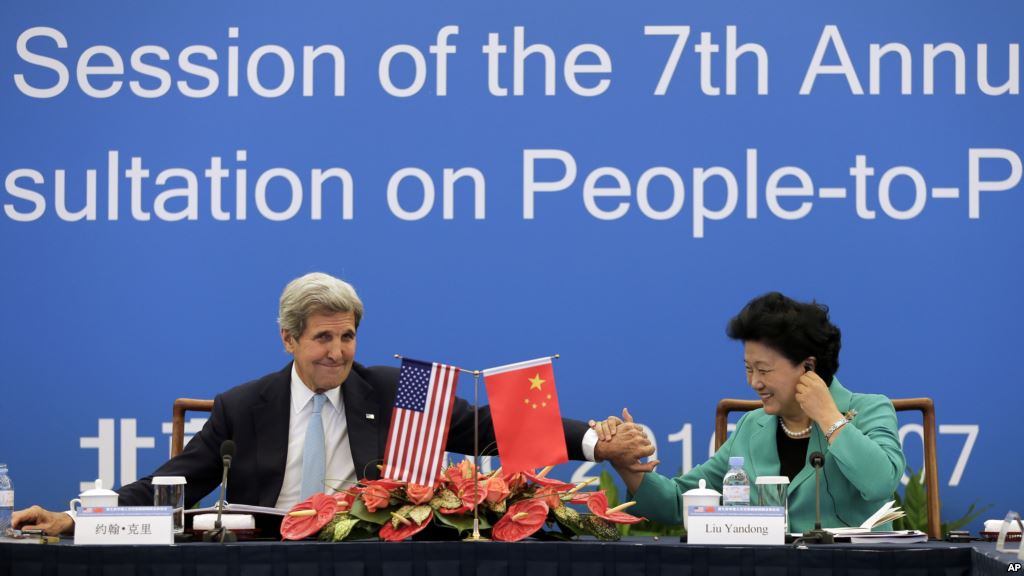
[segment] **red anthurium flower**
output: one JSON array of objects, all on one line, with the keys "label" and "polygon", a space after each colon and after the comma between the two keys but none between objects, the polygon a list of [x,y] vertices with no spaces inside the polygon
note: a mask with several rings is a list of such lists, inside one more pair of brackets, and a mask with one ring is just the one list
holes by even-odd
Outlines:
[{"label": "red anthurium flower", "polygon": [[337,505],[337,513],[350,511],[357,494],[355,491],[343,491],[334,493],[332,496],[335,500]]},{"label": "red anthurium flower", "polygon": [[592,495],[597,492],[589,492],[577,491],[571,495],[570,503],[575,504],[586,504],[589,500]]},{"label": "red anthurium flower", "polygon": [[492,538],[497,541],[513,542],[521,540],[533,534],[543,526],[547,517],[549,509],[543,499],[532,499],[518,502],[509,507],[508,511],[494,527],[492,531]]},{"label": "red anthurium flower", "polygon": [[608,505],[607,498],[604,492],[593,492],[587,500],[587,505],[591,512],[604,519],[619,524],[635,524],[644,520],[646,518],[632,516],[623,512],[616,511],[616,509],[608,510]]},{"label": "red anthurium flower", "polygon": [[412,519],[403,519],[405,522],[399,524],[396,529],[391,521],[386,522],[380,528],[379,535],[382,540],[389,541],[399,541],[404,540],[421,531],[429,524],[429,521],[425,521],[421,524],[416,524]]},{"label": "red anthurium flower", "polygon": [[334,518],[337,508],[336,499],[318,492],[306,500],[295,505],[283,519],[280,530],[283,540],[301,540],[317,532]]},{"label": "red anthurium flower", "polygon": [[523,474],[531,481],[541,486],[555,487],[562,491],[566,491],[574,486],[573,484],[569,484],[556,479],[548,478],[545,476],[539,476],[529,471],[523,472]]},{"label": "red anthurium flower", "polygon": [[527,481],[525,474],[521,472],[517,472],[509,475],[502,475],[504,481],[508,487],[512,492],[517,492],[526,485]]},{"label": "red anthurium flower", "polygon": [[535,493],[535,497],[540,498],[545,502],[550,509],[557,508],[562,505],[562,502],[560,493],[564,493],[565,491],[553,486],[541,486]]}]

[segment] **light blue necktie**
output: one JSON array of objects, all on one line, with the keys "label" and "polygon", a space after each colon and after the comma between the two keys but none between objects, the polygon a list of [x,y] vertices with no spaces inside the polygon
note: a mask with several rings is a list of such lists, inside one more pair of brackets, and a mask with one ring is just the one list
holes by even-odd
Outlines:
[{"label": "light blue necktie", "polygon": [[313,398],[313,411],[310,417],[306,433],[303,453],[301,489],[300,500],[305,500],[316,493],[324,491],[325,479],[325,443],[322,418],[322,408],[327,398],[323,394],[315,394]]}]

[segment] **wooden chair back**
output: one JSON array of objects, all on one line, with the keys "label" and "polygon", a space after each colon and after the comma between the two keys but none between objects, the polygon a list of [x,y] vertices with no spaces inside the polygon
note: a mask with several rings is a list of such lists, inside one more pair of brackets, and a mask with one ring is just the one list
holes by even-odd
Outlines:
[{"label": "wooden chair back", "polygon": [[185,415],[186,411],[194,411],[211,412],[214,404],[214,400],[182,398],[178,398],[173,402],[172,425],[171,452],[171,457],[177,456],[183,450],[184,444],[184,431]]}]

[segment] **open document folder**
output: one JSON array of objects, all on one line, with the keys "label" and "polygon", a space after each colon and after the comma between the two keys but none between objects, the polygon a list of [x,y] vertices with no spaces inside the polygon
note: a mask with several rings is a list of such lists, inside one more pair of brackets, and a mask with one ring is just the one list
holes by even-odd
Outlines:
[{"label": "open document folder", "polygon": [[[242,504],[235,504],[227,503],[224,508],[224,514],[238,513],[247,514],[265,514],[279,516],[284,516],[288,514],[289,510],[276,508]],[[217,505],[209,507],[186,509],[185,514],[217,513]]]},{"label": "open document folder", "polygon": [[873,530],[876,527],[906,516],[902,509],[895,505],[895,501],[889,501],[857,527],[824,528],[830,533],[838,537],[849,538],[852,543],[872,543],[895,542],[909,543],[918,542],[926,542],[928,538],[926,533],[916,530],[884,531]]}]

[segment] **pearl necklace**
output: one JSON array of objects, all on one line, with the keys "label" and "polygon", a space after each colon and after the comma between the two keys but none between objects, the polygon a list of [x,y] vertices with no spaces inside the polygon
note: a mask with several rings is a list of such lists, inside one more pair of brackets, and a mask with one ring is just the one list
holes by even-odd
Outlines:
[{"label": "pearl necklace", "polygon": [[804,437],[808,435],[811,431],[813,426],[813,422],[805,430],[795,432],[788,429],[784,423],[783,419],[779,416],[778,420],[781,427],[785,434],[789,437],[795,439],[799,439]]}]

